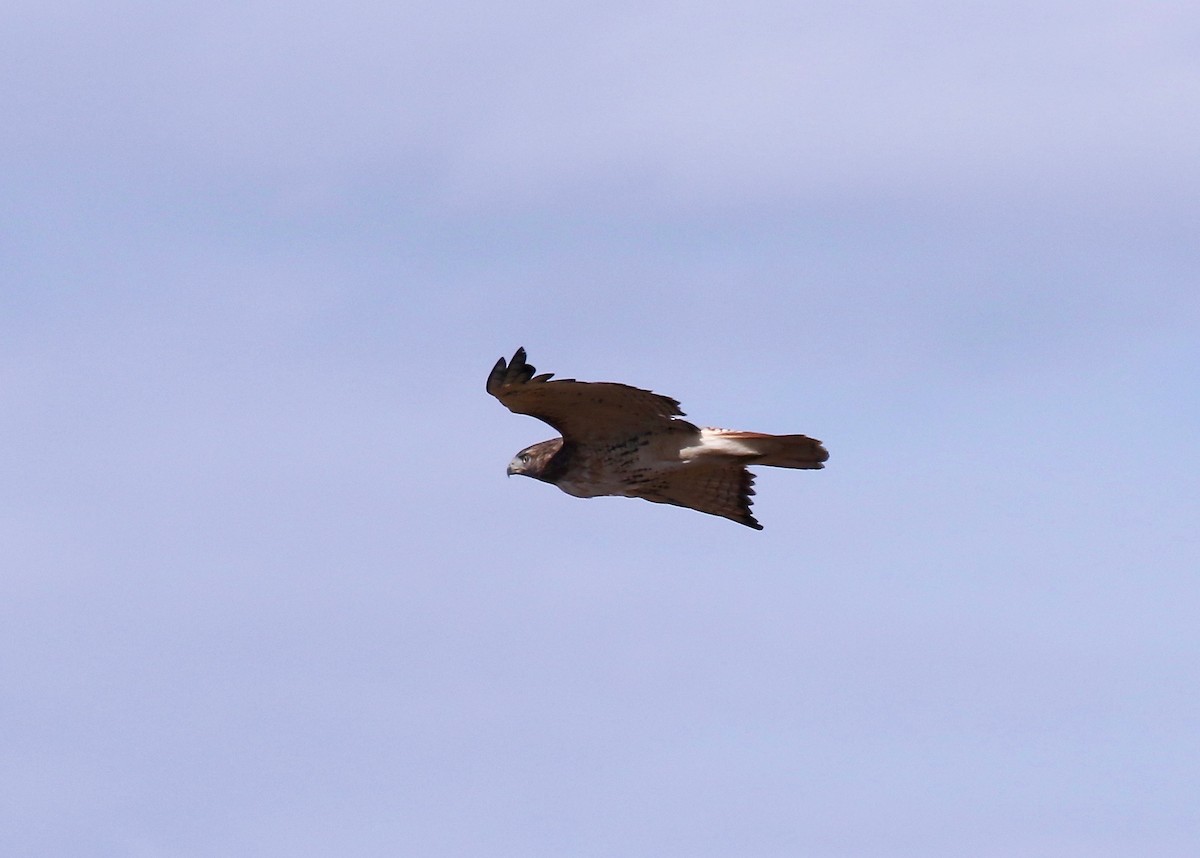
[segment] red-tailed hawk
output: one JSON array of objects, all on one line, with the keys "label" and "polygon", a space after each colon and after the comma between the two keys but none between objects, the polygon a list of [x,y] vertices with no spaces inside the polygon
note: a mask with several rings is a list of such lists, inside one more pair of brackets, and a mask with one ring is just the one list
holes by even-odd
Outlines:
[{"label": "red-tailed hawk", "polygon": [[506,472],[539,479],[577,497],[622,496],[681,506],[723,517],[761,531],[762,527],[750,512],[754,477],[746,466],[761,465],[801,469],[821,469],[829,455],[819,441],[803,435],[775,435],[715,428],[701,428],[685,420],[676,400],[625,384],[568,379],[552,380],[553,373],[536,375],[521,347],[507,363],[502,357],[490,373],[485,388],[512,412],[537,417],[563,434],[519,451]]}]

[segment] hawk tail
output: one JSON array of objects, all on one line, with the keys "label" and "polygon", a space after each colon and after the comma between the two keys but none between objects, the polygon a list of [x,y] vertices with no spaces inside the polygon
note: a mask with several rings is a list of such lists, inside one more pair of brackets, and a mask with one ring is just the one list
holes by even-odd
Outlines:
[{"label": "hawk tail", "polygon": [[777,467],[799,469],[821,469],[829,454],[818,440],[800,434],[780,435],[720,429],[705,429],[702,434],[708,435],[705,446],[711,446],[714,452],[718,451],[748,459],[747,464],[758,464]]}]

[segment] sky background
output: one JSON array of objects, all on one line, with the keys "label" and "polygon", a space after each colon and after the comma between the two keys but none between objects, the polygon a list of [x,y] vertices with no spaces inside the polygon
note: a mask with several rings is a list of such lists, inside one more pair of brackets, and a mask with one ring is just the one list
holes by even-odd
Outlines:
[{"label": "sky background", "polygon": [[[1197,855],[1200,787],[1200,13],[1193,2],[481,3],[14,2],[0,13],[0,849],[6,855],[136,858],[320,855],[971,858]],[[581,379],[625,381],[676,397],[697,423],[821,437],[832,455],[824,472],[760,471],[756,509],[763,533],[681,509],[622,499],[579,500],[503,472],[514,451],[555,433],[484,394],[488,369],[523,344],[539,369]]]}]

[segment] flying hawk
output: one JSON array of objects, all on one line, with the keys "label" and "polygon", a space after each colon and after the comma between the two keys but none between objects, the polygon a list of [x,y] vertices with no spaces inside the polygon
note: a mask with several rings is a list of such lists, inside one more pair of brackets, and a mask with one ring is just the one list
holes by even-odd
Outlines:
[{"label": "flying hawk", "polygon": [[519,348],[509,362],[501,358],[491,371],[485,388],[512,412],[536,417],[559,431],[562,437],[540,442],[518,452],[506,471],[550,483],[575,497],[622,496],[681,506],[726,518],[755,529],[763,529],[750,511],[754,477],[746,466],[761,465],[801,469],[821,469],[829,454],[819,441],[803,435],[775,435],[715,428],[700,428],[684,419],[677,400],[624,384],[561,379],[552,381],[553,373],[535,375],[535,368],[527,362],[524,348]]}]

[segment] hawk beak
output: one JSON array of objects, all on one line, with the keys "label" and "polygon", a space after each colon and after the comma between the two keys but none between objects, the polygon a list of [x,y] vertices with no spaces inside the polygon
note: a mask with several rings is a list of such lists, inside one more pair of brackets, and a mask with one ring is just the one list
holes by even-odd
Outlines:
[{"label": "hawk beak", "polygon": [[510,477],[514,474],[514,470],[512,466],[513,465],[509,465],[506,470],[506,474],[509,478]]}]

